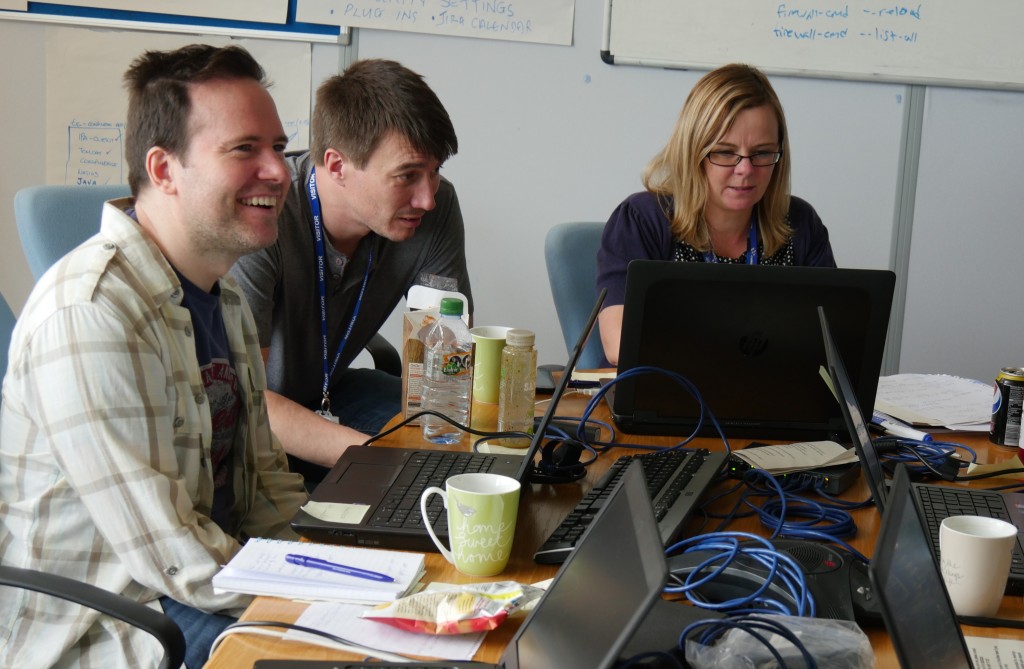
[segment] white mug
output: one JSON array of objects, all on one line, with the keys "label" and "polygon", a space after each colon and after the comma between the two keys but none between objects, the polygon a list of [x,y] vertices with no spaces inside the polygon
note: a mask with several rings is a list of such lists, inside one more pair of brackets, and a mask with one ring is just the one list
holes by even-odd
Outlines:
[{"label": "white mug", "polygon": [[951,516],[943,520],[940,526],[940,560],[943,579],[956,613],[962,616],[992,617],[998,611],[1007,583],[1013,548],[1016,542],[1017,530],[1013,524],[998,519],[978,516]]}]

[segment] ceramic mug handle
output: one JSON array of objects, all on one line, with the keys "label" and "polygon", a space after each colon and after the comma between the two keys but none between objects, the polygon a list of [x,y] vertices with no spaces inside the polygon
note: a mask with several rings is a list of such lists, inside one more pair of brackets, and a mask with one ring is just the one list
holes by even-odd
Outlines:
[{"label": "ceramic mug handle", "polygon": [[454,564],[454,557],[450,550],[444,547],[434,530],[428,519],[427,508],[427,504],[431,495],[436,494],[441,496],[443,501],[445,512],[447,512],[448,504],[448,497],[446,491],[438,487],[430,486],[422,493],[420,501],[420,508],[424,523],[431,538],[441,553],[449,563]]}]

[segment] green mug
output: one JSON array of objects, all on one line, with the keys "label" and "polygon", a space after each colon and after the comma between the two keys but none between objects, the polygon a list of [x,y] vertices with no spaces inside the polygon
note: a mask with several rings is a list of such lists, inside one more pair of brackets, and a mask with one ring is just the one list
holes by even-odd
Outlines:
[{"label": "green mug", "polygon": [[450,550],[442,544],[430,523],[426,523],[429,534],[442,555],[460,571],[466,575],[484,577],[499,574],[508,563],[515,531],[521,486],[518,481],[507,476],[485,473],[469,473],[452,476],[445,481],[445,491],[438,487],[429,487],[421,494],[420,507],[424,519],[428,518],[427,507],[429,498],[435,494],[442,496],[447,513]]}]

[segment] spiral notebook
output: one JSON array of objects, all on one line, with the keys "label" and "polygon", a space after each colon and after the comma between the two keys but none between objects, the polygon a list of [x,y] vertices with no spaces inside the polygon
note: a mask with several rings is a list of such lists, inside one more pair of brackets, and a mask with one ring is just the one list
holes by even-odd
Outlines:
[{"label": "spiral notebook", "polygon": [[[393,601],[408,594],[419,582],[424,573],[424,554],[401,552],[272,539],[250,539],[233,558],[212,578],[214,591],[300,599],[364,603],[379,603]],[[290,553],[389,576],[395,582],[384,582],[293,564],[285,559]]]}]

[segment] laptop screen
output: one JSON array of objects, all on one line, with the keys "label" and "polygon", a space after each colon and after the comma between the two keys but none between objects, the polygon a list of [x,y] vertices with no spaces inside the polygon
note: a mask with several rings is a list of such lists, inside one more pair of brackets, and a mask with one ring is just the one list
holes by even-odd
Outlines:
[{"label": "laptop screen", "polygon": [[[728,436],[789,439],[821,439],[846,429],[839,410],[819,375],[823,351],[816,309],[820,305],[827,307],[837,345],[848,367],[858,400],[865,406],[873,406],[887,330],[895,277],[890,271],[800,267],[746,266],[634,260],[628,269],[618,373],[648,365],[679,373],[694,384]],[[688,434],[697,422],[698,403],[668,376],[647,374],[618,382],[612,410],[617,424],[626,432],[662,434]],[[702,434],[710,434],[714,428],[706,420]]]},{"label": "laptop screen", "polygon": [[904,465],[898,465],[889,501],[884,515],[869,573],[881,606],[886,626],[903,667],[941,667],[945,669],[972,669],[968,650],[943,583],[941,574],[930,549],[924,527],[913,502],[910,480]]}]

